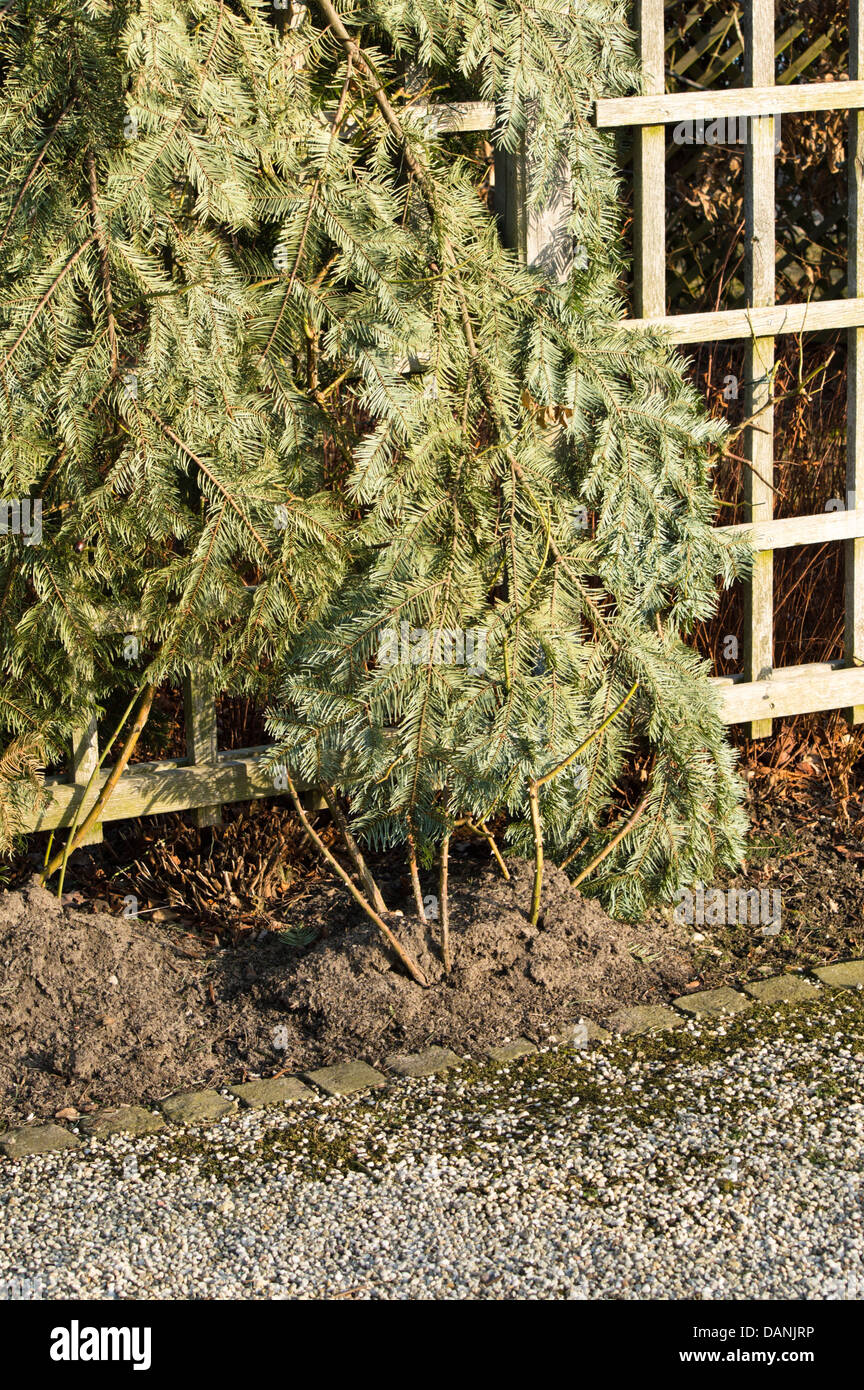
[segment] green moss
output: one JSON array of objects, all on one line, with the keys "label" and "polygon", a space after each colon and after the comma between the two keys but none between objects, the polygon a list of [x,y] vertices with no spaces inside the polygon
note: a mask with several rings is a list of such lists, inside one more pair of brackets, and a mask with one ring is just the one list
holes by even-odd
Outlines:
[{"label": "green moss", "polygon": [[[845,1044],[864,1043],[864,997],[838,991],[805,1003],[776,1006],[704,1024],[700,1029],[618,1038],[589,1051],[565,1046],[504,1063],[471,1063],[443,1075],[433,1084],[398,1082],[392,1089],[360,1097],[323,1111],[312,1104],[290,1111],[290,1123],[276,1125],[240,1144],[221,1142],[219,1130],[174,1132],[157,1140],[149,1154],[139,1158],[139,1173],[168,1169],[180,1161],[195,1165],[200,1175],[230,1186],[241,1180],[244,1155],[253,1154],[256,1173],[274,1164],[287,1165],[295,1176],[312,1180],[353,1171],[377,1178],[379,1170],[416,1153],[416,1134],[424,1119],[441,1110],[448,1118],[435,1145],[448,1158],[483,1154],[488,1178],[506,1168],[506,1152],[514,1142],[532,1144],[590,1110],[592,1134],[630,1123],[647,1128],[677,1114],[724,1106],[724,1059],[792,1038],[833,1049],[838,1032]],[[780,1079],[808,1086],[808,1105],[858,1098],[842,1077],[815,1073],[811,1060],[789,1061],[778,1074],[763,1079],[750,1075],[751,1096],[735,1095],[735,1116],[762,1108]],[[603,1192],[577,1178],[561,1177],[583,1203],[603,1202],[618,1179],[610,1178]],[[682,1160],[678,1153],[670,1163],[655,1160],[656,1181],[672,1186],[681,1180]],[[686,1167],[718,1165],[720,1152],[687,1153]],[[737,1188],[733,1180],[723,1178],[717,1184],[724,1194]],[[501,1133],[482,1122],[491,1115],[501,1120]],[[737,1124],[726,1132],[732,1144],[742,1136]],[[818,1164],[820,1150],[812,1149],[809,1160]],[[709,1067],[711,1075],[693,1075]]]}]

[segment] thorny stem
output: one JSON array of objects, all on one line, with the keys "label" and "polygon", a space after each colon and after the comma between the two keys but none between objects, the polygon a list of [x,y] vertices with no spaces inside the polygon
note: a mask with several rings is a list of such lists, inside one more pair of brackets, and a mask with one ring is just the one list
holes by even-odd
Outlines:
[{"label": "thorny stem", "polygon": [[428,981],[420,968],[399,942],[395,935],[363,895],[356,887],[349,876],[324,844],[311,825],[306,814],[291,778],[286,772],[286,781],[290,797],[306,834],[325,860],[343,882],[354,899],[372,920],[414,981],[423,987],[428,987]]}]

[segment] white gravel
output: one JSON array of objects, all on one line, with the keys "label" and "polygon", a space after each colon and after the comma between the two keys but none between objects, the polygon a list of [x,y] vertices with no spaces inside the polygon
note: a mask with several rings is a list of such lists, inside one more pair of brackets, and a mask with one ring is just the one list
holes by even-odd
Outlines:
[{"label": "white gravel", "polygon": [[359,1298],[814,1299],[864,1297],[864,1104],[864,1003],[857,994],[826,995],[815,1004],[749,1015],[644,1040],[628,1039],[582,1051],[547,1052],[506,1066],[471,1068],[440,1080],[402,1081],[375,1095],[296,1106],[285,1112],[240,1112],[205,1129],[97,1143],[77,1152],[0,1163],[0,1286],[30,1279],[46,1298]]}]

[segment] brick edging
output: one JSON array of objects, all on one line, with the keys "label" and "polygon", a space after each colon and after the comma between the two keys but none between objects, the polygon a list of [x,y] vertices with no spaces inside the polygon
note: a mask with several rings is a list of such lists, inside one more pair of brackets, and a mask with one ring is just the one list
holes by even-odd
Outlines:
[{"label": "brick edging", "polygon": [[[387,1085],[388,1080],[432,1076],[462,1064],[463,1059],[446,1047],[431,1046],[417,1053],[396,1053],[386,1059],[387,1074],[355,1059],[289,1076],[279,1076],[226,1086],[221,1090],[206,1088],[175,1093],[150,1106],[128,1104],[83,1115],[70,1126],[34,1121],[0,1135],[0,1151],[9,1159],[82,1147],[84,1139],[102,1139],[114,1134],[140,1135],[185,1125],[212,1122],[243,1107],[253,1109],[284,1105],[293,1101],[345,1096]],[[803,1003],[819,997],[826,985],[830,989],[864,989],[864,960],[850,960],[800,973],[788,973],[744,982],[740,991],[727,986],[676,997],[667,1004],[640,1005],[620,1010],[610,1022],[614,1033],[584,1018],[545,1039],[550,1046],[586,1046],[610,1040],[615,1034],[628,1036],[679,1028],[690,1020],[727,1016],[778,1003]],[[486,1050],[486,1059],[504,1063],[538,1051],[536,1043],[522,1037]]]}]

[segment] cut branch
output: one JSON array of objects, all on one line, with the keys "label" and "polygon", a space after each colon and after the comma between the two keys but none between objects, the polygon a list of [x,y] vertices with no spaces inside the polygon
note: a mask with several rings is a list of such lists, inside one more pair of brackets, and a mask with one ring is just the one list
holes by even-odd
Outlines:
[{"label": "cut branch", "polygon": [[648,799],[647,793],[627,821],[612,839],[595,857],[572,881],[572,886],[576,887],[588,877],[613,851],[616,847],[635,826],[640,819],[645,809]]},{"label": "cut branch", "polygon": [[532,926],[536,926],[539,918],[542,890],[544,866],[544,851],[537,784],[532,782],[528,788],[529,805],[534,841],[534,860],[535,866],[530,921]]},{"label": "cut branch", "polygon": [[449,927],[449,907],[448,884],[450,832],[448,831],[442,841],[440,856],[439,887],[439,916],[441,928],[441,941],[442,959],[445,973],[449,975],[451,968],[451,957]]},{"label": "cut branch", "polygon": [[408,852],[411,882],[418,916],[423,923],[427,923],[427,919],[424,907],[422,889],[420,882],[416,849],[413,832],[409,831],[408,840]]},{"label": "cut branch", "polygon": [[[68,841],[63,850],[57,853],[47,866],[43,874],[43,882],[47,881],[59,868],[64,867],[71,853],[78,848],[88,833],[100,820],[105,807],[128,763],[149,716],[156,690],[155,685],[149,684],[144,687],[138,713],[121,752],[89,813],[76,831],[74,820]],[[89,789],[113,743],[113,738],[108,744],[88,784]]]}]

